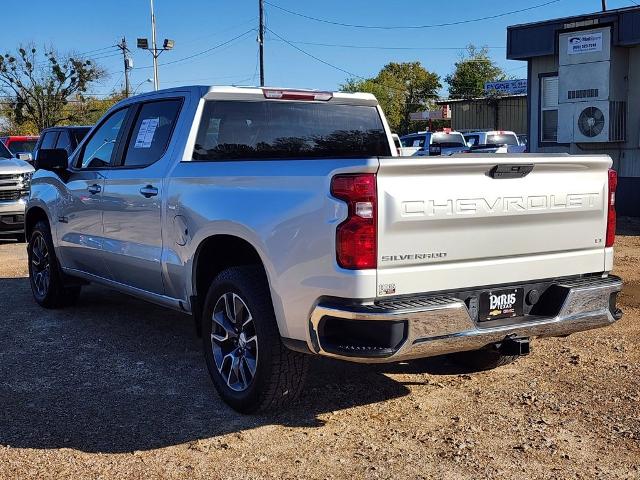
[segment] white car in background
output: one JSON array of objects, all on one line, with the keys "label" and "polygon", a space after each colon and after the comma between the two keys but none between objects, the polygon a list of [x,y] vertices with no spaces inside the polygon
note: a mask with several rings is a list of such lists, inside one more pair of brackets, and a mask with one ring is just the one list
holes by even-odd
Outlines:
[{"label": "white car in background", "polygon": [[402,143],[398,134],[392,133],[391,135],[393,140],[394,146],[396,150],[398,156],[404,156]]},{"label": "white car in background", "polygon": [[429,132],[425,131],[406,135],[401,138],[404,156],[425,156],[442,155],[446,156],[462,152],[468,152],[469,148],[463,134],[459,132],[453,131]]},{"label": "white car in background", "polygon": [[511,131],[482,131],[478,132],[470,132],[463,135],[472,152],[477,153],[524,153],[526,150],[526,145],[521,144],[518,135]]}]

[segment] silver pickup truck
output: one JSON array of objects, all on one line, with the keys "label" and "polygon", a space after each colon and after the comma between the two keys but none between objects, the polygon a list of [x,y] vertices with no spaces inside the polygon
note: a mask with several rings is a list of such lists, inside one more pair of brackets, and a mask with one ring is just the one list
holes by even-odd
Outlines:
[{"label": "silver pickup truck", "polygon": [[64,150],[40,150],[26,214],[30,280],[35,301],[49,309],[75,303],[84,284],[92,281],[191,315],[202,338],[206,363],[215,387],[226,402],[242,413],[282,406],[294,400],[301,391],[310,354],[358,362],[391,362],[451,353],[458,360],[479,369],[493,368],[528,352],[531,337],[560,336],[613,323],[622,315],[615,302],[622,281],[609,273],[613,264],[616,177],[608,156],[461,155],[420,158],[395,156],[391,133],[377,101],[372,95],[264,88],[186,87],[137,96],[120,102],[107,113],[69,158]]},{"label": "silver pickup truck", "polygon": [[14,157],[4,144],[0,141],[0,239],[9,238],[14,238],[21,242],[25,242],[24,219],[26,204],[28,198],[31,179],[34,169],[29,163]]}]

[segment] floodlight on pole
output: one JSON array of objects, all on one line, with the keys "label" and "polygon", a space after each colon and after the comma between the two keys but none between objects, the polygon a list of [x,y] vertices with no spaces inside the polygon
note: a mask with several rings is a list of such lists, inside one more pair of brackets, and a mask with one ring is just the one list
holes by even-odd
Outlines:
[{"label": "floodlight on pole", "polygon": [[163,45],[162,49],[157,47],[156,38],[156,27],[153,0],[150,0],[151,18],[151,46],[147,38],[137,38],[137,47],[141,49],[150,51],[153,58],[153,68],[154,72],[153,76],[154,90],[159,90],[158,63],[157,59],[163,51],[172,50],[175,44],[175,41],[171,39],[164,39]]}]

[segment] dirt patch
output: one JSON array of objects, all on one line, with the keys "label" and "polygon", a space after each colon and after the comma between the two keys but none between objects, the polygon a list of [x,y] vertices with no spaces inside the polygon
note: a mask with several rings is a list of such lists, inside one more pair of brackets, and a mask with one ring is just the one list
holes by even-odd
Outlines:
[{"label": "dirt patch", "polygon": [[619,299],[626,316],[614,326],[565,338],[535,341],[532,354],[507,367],[484,373],[462,373],[445,357],[385,366],[364,366],[314,359],[308,386],[299,406],[281,414],[242,417],[225,406],[213,392],[190,318],[98,287],[86,288],[77,307],[54,312],[39,309],[32,300],[26,275],[24,245],[0,244],[0,308],[0,478],[516,478],[640,478],[640,237],[620,236],[616,253],[616,272],[625,279],[625,290]]}]

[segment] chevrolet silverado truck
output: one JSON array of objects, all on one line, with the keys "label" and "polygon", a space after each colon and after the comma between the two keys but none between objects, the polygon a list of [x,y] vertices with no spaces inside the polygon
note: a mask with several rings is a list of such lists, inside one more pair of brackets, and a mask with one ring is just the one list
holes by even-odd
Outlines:
[{"label": "chevrolet silverado truck", "polygon": [[608,156],[465,154],[424,158],[395,156],[392,135],[379,104],[373,95],[286,89],[192,86],[150,93],[123,100],[106,113],[69,158],[63,149],[44,149],[39,152],[26,213],[30,283],[35,301],[47,309],[71,305],[87,282],[94,282],[193,316],[202,340],[206,365],[217,391],[228,404],[242,413],[281,407],[293,401],[301,393],[309,356],[318,355],[354,362],[391,362],[448,354],[478,370],[495,367],[528,352],[531,337],[561,336],[614,323],[622,314],[615,304],[622,280],[609,274],[613,264],[616,176]]},{"label": "chevrolet silverado truck", "polygon": [[24,219],[26,204],[28,198],[31,179],[34,169],[30,164],[22,160],[15,158],[5,145],[0,142],[0,238],[12,237],[21,242],[25,242]]}]

